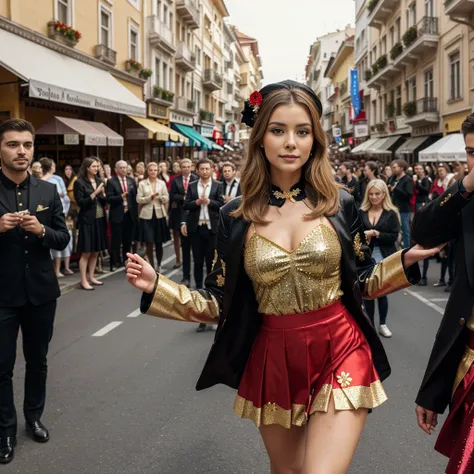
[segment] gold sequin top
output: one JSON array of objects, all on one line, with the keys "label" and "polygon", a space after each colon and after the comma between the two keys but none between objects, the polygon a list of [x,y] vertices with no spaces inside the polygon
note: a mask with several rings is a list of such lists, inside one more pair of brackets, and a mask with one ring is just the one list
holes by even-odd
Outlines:
[{"label": "gold sequin top", "polygon": [[295,249],[288,251],[255,231],[248,241],[244,255],[245,269],[253,284],[260,312],[264,314],[294,314],[306,312],[331,304],[339,299],[343,293],[341,289],[341,257],[342,251],[337,234],[332,228],[324,224],[319,224],[305,237]]}]

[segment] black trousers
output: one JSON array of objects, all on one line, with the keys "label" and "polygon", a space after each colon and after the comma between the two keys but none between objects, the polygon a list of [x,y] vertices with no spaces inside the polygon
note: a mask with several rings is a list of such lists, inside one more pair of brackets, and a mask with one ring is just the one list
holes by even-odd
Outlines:
[{"label": "black trousers", "polygon": [[25,390],[23,410],[26,421],[36,421],[41,418],[45,404],[47,369],[47,355],[50,341],[52,337],[56,307],[56,300],[35,307],[29,303],[21,307],[10,308],[0,307],[0,437],[15,435],[17,430],[17,419],[14,400],[12,380],[16,357],[18,333],[21,327],[23,344],[23,352],[26,364],[25,385]]},{"label": "black trousers", "polygon": [[[388,296],[384,296],[377,299],[378,304],[379,316],[379,324],[382,325],[386,324],[386,322],[388,311]],[[364,304],[368,315],[374,327],[375,327],[375,300],[364,300]]]},{"label": "black trousers", "polygon": [[[126,261],[126,253],[131,252],[134,233],[135,225],[130,215],[130,212],[125,213],[121,223],[111,223],[111,255],[110,262],[111,266],[115,266]],[[121,251],[121,246],[122,248],[122,254]]]},{"label": "black trousers", "polygon": [[217,241],[217,235],[213,235],[207,226],[199,226],[196,232],[189,233],[194,262],[194,275],[196,286],[198,289],[203,287],[204,271],[204,261],[206,264],[206,268],[207,272],[206,275],[211,272],[213,256]]},{"label": "black trousers", "polygon": [[182,265],[183,279],[190,280],[191,260],[191,247],[190,238],[186,237],[181,234],[180,239],[181,243],[182,257]]}]

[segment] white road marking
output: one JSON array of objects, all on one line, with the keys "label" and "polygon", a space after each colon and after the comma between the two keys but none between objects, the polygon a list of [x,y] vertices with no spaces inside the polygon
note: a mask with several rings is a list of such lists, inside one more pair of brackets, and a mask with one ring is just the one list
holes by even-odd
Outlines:
[{"label": "white road marking", "polygon": [[445,311],[444,309],[437,305],[431,302],[431,301],[415,292],[406,289],[405,292],[416,298],[439,313],[443,315]]},{"label": "white road marking", "polygon": [[123,323],[123,321],[115,321],[110,323],[103,328],[98,331],[91,336],[95,337],[101,337],[103,336],[117,327]]},{"label": "white road marking", "polygon": [[161,266],[163,266],[169,263],[174,260],[175,260],[176,256],[174,256],[174,255],[166,259],[161,262]]},{"label": "white road marking", "polygon": [[128,316],[127,314],[127,318],[135,318],[139,316],[141,314],[140,309],[137,309],[131,313]]},{"label": "white road marking", "polygon": [[445,302],[449,300],[449,298],[433,298],[429,301],[434,302]]}]

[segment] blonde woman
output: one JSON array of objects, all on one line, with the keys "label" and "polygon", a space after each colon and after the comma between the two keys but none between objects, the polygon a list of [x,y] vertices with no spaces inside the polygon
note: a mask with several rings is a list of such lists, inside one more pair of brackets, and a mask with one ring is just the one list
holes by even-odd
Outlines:
[{"label": "blonde woman", "polygon": [[[342,473],[348,470],[369,410],[381,404],[386,398],[381,381],[389,375],[390,369],[381,340],[363,312],[362,298],[377,298],[418,281],[420,277],[416,262],[438,252],[417,247],[397,253],[378,265],[372,260],[353,198],[334,181],[328,156],[327,141],[321,124],[322,104],[312,89],[293,80],[268,85],[252,94],[244,110],[242,122],[253,128],[248,145],[248,154],[241,180],[242,196],[221,207],[214,264],[203,289],[192,291],[154,272],[153,268],[137,255],[128,254],[127,280],[143,292],[141,311],[157,317],[219,325],[213,345],[196,388],[204,389],[221,382],[238,390],[233,410],[239,417],[251,419],[258,427],[270,459],[271,473]],[[195,206],[202,206],[204,220],[209,198],[196,199]]]},{"label": "blonde woman", "polygon": [[157,262],[156,267],[159,272],[163,255],[163,244],[171,239],[169,230],[166,219],[167,217],[166,207],[169,201],[169,194],[165,182],[158,178],[158,165],[152,161],[146,168],[146,178],[139,183],[137,197],[137,201],[141,206],[139,217],[138,241],[146,243],[146,254],[149,262],[153,267],[153,246],[155,246],[156,256]]},{"label": "blonde woman", "polygon": [[[363,202],[360,209],[362,222],[365,232],[366,239],[372,251],[372,258],[378,263],[396,252],[396,242],[398,238],[400,230],[400,216],[398,210],[394,205],[391,200],[388,188],[385,182],[379,178],[368,182]],[[382,296],[377,299],[379,312],[379,334],[384,337],[388,338],[393,335],[387,326],[386,322],[388,310],[388,300],[387,296]],[[365,306],[370,319],[375,327],[375,300],[364,300]]]}]

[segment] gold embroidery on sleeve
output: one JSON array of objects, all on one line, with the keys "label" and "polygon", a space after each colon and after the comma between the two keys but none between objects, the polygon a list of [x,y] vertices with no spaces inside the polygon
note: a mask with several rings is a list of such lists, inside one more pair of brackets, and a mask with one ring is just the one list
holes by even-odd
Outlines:
[{"label": "gold embroidery on sleeve", "polygon": [[440,202],[440,205],[441,207],[449,201],[452,196],[450,193]]},{"label": "gold embroidery on sleeve", "polygon": [[365,260],[365,256],[361,249],[362,247],[362,241],[360,235],[360,233],[357,233],[354,239],[353,245],[355,253],[359,260],[363,261]]},{"label": "gold embroidery on sleeve", "polygon": [[216,279],[217,283],[217,284],[219,287],[223,287],[225,284],[226,269],[226,265],[224,261],[222,259],[220,260],[222,271],[222,275],[218,275]]},{"label": "gold embroidery on sleeve", "polygon": [[218,253],[216,249],[214,251],[214,258],[212,263],[211,272],[213,272],[218,259]]}]

